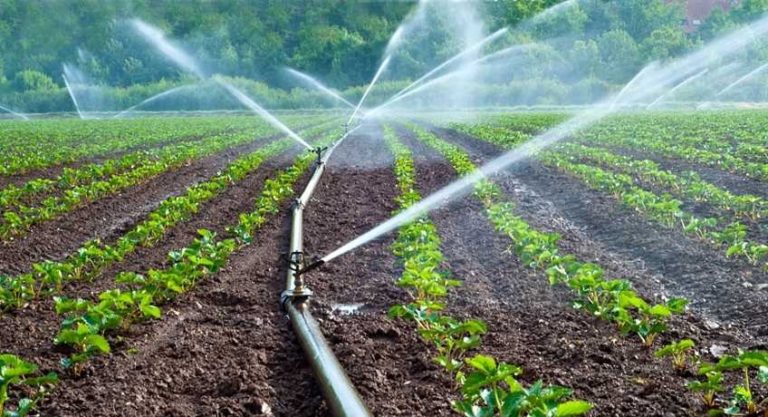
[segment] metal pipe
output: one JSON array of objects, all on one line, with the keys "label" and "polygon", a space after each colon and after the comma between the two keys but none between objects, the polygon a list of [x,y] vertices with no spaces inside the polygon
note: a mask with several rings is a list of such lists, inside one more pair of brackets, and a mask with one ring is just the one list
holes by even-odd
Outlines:
[{"label": "metal pipe", "polygon": [[309,311],[308,301],[286,302],[286,308],[295,332],[313,369],[327,404],[335,417],[364,417],[372,415],[349,379],[324,338],[318,324]]},{"label": "metal pipe", "polygon": [[281,303],[288,314],[295,332],[318,381],[326,401],[334,416],[341,417],[366,417],[372,415],[364,403],[325,339],[318,324],[311,314],[309,308],[309,297],[313,294],[304,284],[302,277],[298,272],[302,270],[304,264],[303,243],[303,212],[311,197],[325,169],[326,162],[336,147],[358,127],[344,134],[321,158],[321,149],[316,150],[318,158],[313,174],[300,198],[295,200],[292,210],[292,223],[290,239],[289,266],[286,277],[286,289],[281,296]]}]

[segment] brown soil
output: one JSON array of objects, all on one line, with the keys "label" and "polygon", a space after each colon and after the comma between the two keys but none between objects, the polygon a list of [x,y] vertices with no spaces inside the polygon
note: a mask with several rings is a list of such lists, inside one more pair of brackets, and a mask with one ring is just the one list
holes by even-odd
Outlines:
[{"label": "brown soil", "polygon": [[[576,396],[593,402],[596,408],[595,415],[626,416],[685,416],[698,409],[697,401],[683,386],[691,376],[676,374],[667,363],[658,360],[635,339],[621,336],[614,327],[569,307],[570,293],[563,287],[549,287],[544,273],[522,266],[514,255],[507,252],[510,241],[493,231],[480,203],[472,199],[464,199],[432,214],[443,242],[442,246],[450,271],[465,283],[451,296],[450,311],[457,316],[480,318],[486,321],[489,331],[480,350],[503,360],[520,365],[525,371],[522,379],[530,384],[538,379],[573,388]],[[705,350],[712,345],[721,345],[729,348],[759,346],[756,340],[739,330],[709,329],[695,313],[675,320],[659,344],[685,337],[694,339],[702,351],[704,359],[715,360]],[[417,167],[417,179],[425,195],[456,178],[456,172],[436,154],[411,138],[408,143],[421,157]],[[595,260],[621,276],[643,277],[646,273],[632,264],[602,257]],[[569,230],[560,229],[564,236],[561,247],[566,252],[572,253],[577,242],[594,251],[596,244],[578,235],[568,236]],[[551,227],[556,229],[565,224],[563,218],[554,217],[544,201],[539,201],[536,214],[555,221]],[[649,290],[663,291],[661,286],[645,283],[645,297],[653,297]],[[521,205],[521,215],[531,209]],[[599,251],[591,256],[602,256]]]},{"label": "brown soil", "polygon": [[[393,284],[398,274],[394,257],[389,249],[394,237],[390,235],[355,250],[307,276],[308,284],[317,295],[312,302],[318,307],[321,325],[339,359],[370,409],[377,416],[402,415],[448,415],[444,389],[446,378],[430,359],[430,352],[415,334],[409,323],[387,319],[386,312],[393,304],[407,302],[407,295]],[[358,137],[352,138],[338,149],[314,197],[305,214],[305,248],[308,254],[323,255],[387,219],[396,208],[395,198],[398,194],[391,155],[383,141],[378,127],[370,127]],[[344,315],[334,309],[335,305],[363,304],[357,315]]]},{"label": "brown soil", "polygon": [[277,138],[273,136],[268,138],[263,138],[190,163],[177,169],[170,170],[117,194],[105,197],[55,219],[32,226],[31,230],[25,235],[12,241],[1,243],[3,249],[0,253],[0,273],[13,274],[28,271],[33,263],[46,259],[57,260],[66,256],[82,245],[85,241],[96,238],[109,242],[124,234],[165,199],[183,193],[186,188],[198,182],[207,180],[240,155],[250,152]]},{"label": "brown soil", "polygon": [[[687,297],[691,302],[694,310],[706,317],[725,324],[740,327],[755,337],[765,340],[768,336],[768,318],[764,315],[768,291],[759,285],[768,282],[767,273],[740,260],[726,258],[723,251],[697,239],[689,238],[679,231],[665,228],[649,220],[641,214],[622,206],[609,195],[593,191],[577,179],[543,166],[534,160],[529,160],[516,165],[500,182],[507,192],[514,196],[523,217],[537,228],[561,233],[565,249],[587,260],[598,257],[616,258],[635,265],[633,274],[618,274],[632,280],[638,288],[650,294],[656,293]],[[494,145],[451,131],[440,131],[444,136],[468,149],[480,163],[502,152]],[[580,230],[584,239],[597,243],[585,253],[582,238],[574,240],[559,224],[565,224],[572,229]],[[550,216],[541,213],[556,213],[563,221],[549,222]]]},{"label": "brown soil", "polygon": [[[113,341],[114,353],[94,360],[81,378],[65,375],[59,387],[42,406],[42,416],[191,416],[228,415],[325,416],[330,415],[278,301],[286,268],[280,255],[288,250],[288,203],[256,236],[255,243],[236,253],[223,271],[201,282],[197,288],[164,306],[164,318],[138,326]],[[595,403],[594,416],[683,416],[699,414],[695,399],[683,386],[692,375],[675,373],[632,337],[621,337],[614,327],[570,307],[568,290],[549,286],[543,273],[523,266],[507,249],[511,241],[493,230],[478,202],[469,197],[431,214],[441,237],[446,269],[465,284],[451,292],[449,313],[461,318],[482,318],[490,328],[479,351],[522,366],[526,384],[539,379],[573,388],[575,396]],[[675,319],[659,344],[685,336],[695,340],[704,359],[711,360],[710,346],[766,348],[766,323],[759,311],[765,300],[757,291],[747,291],[734,279],[764,279],[704,246],[651,223],[568,177],[532,162],[496,178],[523,217],[538,229],[562,233],[561,250],[603,265],[611,276],[627,276],[648,299],[667,293],[694,296],[692,313]],[[337,356],[375,416],[452,416],[449,400],[456,397],[449,376],[432,362],[433,349],[419,339],[411,323],[385,317],[389,306],[408,301],[407,294],[393,283],[402,271],[389,249],[395,234],[390,234],[335,260],[305,277],[314,292],[313,310]],[[305,244],[307,255],[323,255],[390,217],[398,194],[389,153],[378,126],[366,126],[338,148],[305,213]],[[83,295],[106,286],[117,270],[142,270],[163,264],[167,250],[187,245],[198,226],[220,231],[250,205],[266,175],[256,173],[202,209],[195,219],[173,230],[153,249],[140,251],[90,285],[73,285],[71,293]],[[0,317],[0,351],[17,353],[49,370],[58,370],[57,362],[64,354],[51,344],[60,320],[47,305]],[[424,196],[457,177],[445,161],[401,129],[402,140],[415,151],[418,186]],[[474,139],[441,130],[440,135],[466,148],[478,164],[501,151]],[[261,170],[271,172],[288,162],[280,157]],[[354,314],[346,314],[337,307],[362,303]],[[718,327],[705,321],[708,316],[723,322]],[[728,302],[747,310],[740,314]],[[307,176],[294,189],[301,192]]]},{"label": "brown soil", "polygon": [[[278,215],[268,223],[257,236],[256,242],[234,255],[225,269],[190,292],[163,307],[165,314],[161,320],[135,326],[127,333],[112,339],[113,354],[93,360],[81,378],[64,373],[63,381],[43,407],[42,415],[59,416],[97,415],[102,416],[140,416],[257,415],[270,409],[280,415],[292,415],[294,410],[314,411],[322,401],[301,352],[279,307],[278,298],[284,273],[280,254],[287,248],[287,202]],[[249,211],[267,176],[288,165],[291,152],[264,164],[263,168],[231,188],[223,195],[203,207],[193,220],[173,229],[152,250],[144,250],[108,272],[96,283],[75,285],[66,292],[87,295],[115,285],[107,278],[119,269],[143,270],[163,264],[167,251],[185,246],[194,236],[194,230],[203,227],[222,233],[225,225],[235,223],[239,212]],[[19,354],[41,365],[43,370],[58,370],[57,363],[65,351],[51,345],[61,319],[53,313],[48,301],[16,313],[0,317],[0,327],[10,330],[0,335],[0,350]]]}]

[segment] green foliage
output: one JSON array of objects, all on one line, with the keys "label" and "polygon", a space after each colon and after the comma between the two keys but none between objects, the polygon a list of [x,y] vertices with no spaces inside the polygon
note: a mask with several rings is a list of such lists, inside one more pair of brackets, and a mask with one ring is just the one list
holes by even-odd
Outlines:
[{"label": "green foliage", "polygon": [[[122,332],[138,321],[161,318],[161,311],[158,305],[188,291],[201,280],[218,272],[239,247],[235,237],[220,239],[212,231],[200,229],[196,239],[188,246],[169,253],[169,266],[164,269],[150,269],[146,276],[131,272],[118,273],[117,282],[128,286],[128,290],[113,289],[100,293],[98,302],[55,297],[57,313],[64,316],[55,343],[70,346],[74,353],[62,361],[63,366],[73,369],[76,374],[82,371],[87,361],[95,355],[108,354],[111,350],[107,335]],[[314,153],[305,153],[298,157],[293,165],[280,173],[272,185],[265,184],[252,212],[239,216],[266,216],[275,212],[278,206],[293,193],[292,186],[315,159]],[[229,181],[231,175],[245,176],[249,170],[235,169],[219,174],[219,179]],[[318,146],[326,145],[340,135],[340,129],[335,129],[318,142]],[[260,221],[251,225],[247,232],[251,235],[264,221]],[[250,162],[260,163],[263,158],[258,158]],[[237,162],[229,168],[240,166]]]},{"label": "green foliage", "polygon": [[[511,249],[526,267],[545,270],[552,285],[564,284],[571,288],[576,297],[573,304],[575,308],[583,310],[596,317],[614,322],[623,334],[636,334],[647,347],[652,346],[657,336],[666,330],[667,323],[672,315],[682,313],[687,302],[682,299],[672,299],[660,304],[649,303],[637,294],[627,280],[605,280],[602,268],[598,265],[579,262],[574,256],[560,253],[557,244],[560,237],[554,233],[543,233],[533,228],[524,220],[514,214],[514,204],[501,201],[498,186],[484,179],[475,185],[475,194],[485,205],[488,217],[496,230],[508,236],[513,242]],[[468,175],[476,170],[467,153],[415,125],[410,126],[419,139],[445,156],[460,175]],[[519,135],[513,133],[511,140],[504,136],[503,130],[481,127],[475,129],[467,128],[479,137],[506,147],[513,147],[520,143]],[[546,125],[544,120],[536,120],[527,130],[534,133],[539,123]]]},{"label": "green foliage", "polygon": [[[401,22],[418,6],[413,2],[341,2],[337,0],[314,1],[307,8],[274,0],[199,2],[185,8],[173,3],[152,4],[131,0],[128,7],[116,2],[87,3],[67,1],[51,3],[42,8],[32,1],[6,0],[0,13],[0,44],[13,46],[0,50],[0,87],[8,93],[2,102],[26,111],[74,110],[60,78],[61,62],[72,62],[93,79],[93,85],[116,87],[102,89],[106,98],[104,106],[123,109],[185,81],[177,69],[129,33],[129,28],[114,22],[137,16],[162,28],[185,45],[208,69],[235,77],[254,87],[251,91],[271,108],[294,108],[300,105],[324,105],[321,95],[255,88],[252,78],[283,88],[296,86],[286,82],[280,68],[285,64],[300,68],[346,91],[348,97],[359,97],[358,87],[368,82],[390,38]],[[650,60],[681,55],[702,40],[710,40],[725,30],[758,18],[766,0],[740,0],[729,14],[716,10],[698,34],[685,32],[683,3],[660,0],[585,0],[525,24],[520,23],[562,0],[505,0],[490,2],[472,2],[490,31],[509,26],[511,39],[549,41],[555,39],[558,46],[552,60],[565,68],[543,83],[526,80],[561,100],[582,95],[569,90],[573,74],[599,77],[600,83],[624,83]],[[462,45],[455,41],[456,22],[429,14],[422,31],[408,35],[400,46],[399,64],[391,68],[391,77],[400,81],[419,75],[456,53]],[[198,91],[184,94],[184,106],[200,105]],[[219,107],[226,101],[216,96],[214,106]],[[495,95],[495,100],[501,103],[507,94]]]},{"label": "green foliage", "polygon": [[695,344],[691,339],[683,339],[678,341],[669,343],[656,351],[655,356],[659,358],[663,358],[667,357],[671,358],[671,361],[674,368],[679,371],[683,371],[687,368],[690,351],[694,348]]},{"label": "green foliage", "polygon": [[717,363],[705,363],[701,364],[698,371],[699,375],[706,377],[706,381],[698,380],[689,382],[687,386],[692,391],[701,393],[702,400],[705,406],[711,409],[716,407],[715,396],[719,393],[727,391],[724,385],[724,375],[728,373],[741,374],[741,380],[732,387],[732,395],[728,402],[727,407],[716,410],[727,415],[755,415],[768,413],[768,397],[761,400],[756,398],[753,385],[755,380],[768,387],[768,352],[764,351],[754,350],[750,351],[740,351],[737,356],[724,355]]},{"label": "green foliage", "polygon": [[[561,387],[551,386],[543,387],[541,380],[527,389],[513,378],[523,371],[517,367],[504,363],[497,364],[493,357],[482,355],[466,358],[469,351],[479,347],[482,334],[488,332],[485,323],[477,319],[460,320],[442,313],[445,298],[450,287],[461,285],[460,281],[450,279],[439,268],[442,262],[439,238],[435,227],[428,219],[422,218],[402,227],[393,246],[393,252],[403,262],[404,272],[396,283],[410,292],[412,302],[406,305],[396,305],[390,309],[389,315],[414,321],[421,337],[436,348],[437,354],[434,361],[454,376],[462,394],[462,399],[452,403],[454,410],[468,416],[575,416],[585,414],[592,406],[583,401],[566,401],[572,391]],[[415,171],[410,150],[399,142],[393,130],[385,126],[384,139],[395,156],[395,172],[401,194],[398,201],[402,210],[419,201],[420,196],[414,189]],[[463,175],[475,170],[467,155],[451,151],[448,157],[455,169]],[[483,181],[476,186],[475,195],[483,201],[492,201],[501,193],[497,186],[488,181]],[[452,146],[436,140],[416,127],[418,139],[445,150],[455,150]]]},{"label": "green foliage", "polygon": [[20,91],[49,91],[58,88],[51,78],[47,75],[38,71],[32,70],[25,70],[17,73],[14,77],[13,82],[13,86]]},{"label": "green foliage", "polygon": [[515,378],[522,372],[518,367],[501,362],[497,364],[494,358],[482,355],[478,355],[466,360],[471,369],[469,374],[461,377],[464,381],[462,391],[462,399],[453,403],[454,409],[468,417],[502,416],[507,417],[527,416],[532,417],[560,417],[585,415],[592,407],[590,403],[578,400],[566,400],[573,393],[570,389],[552,385],[545,385],[539,380],[527,388]]},{"label": "green foliage", "polygon": [[[188,188],[186,194],[171,197],[165,200],[141,222],[117,240],[114,245],[107,245],[99,241],[89,241],[62,261],[44,261],[33,265],[33,271],[14,277],[0,276],[0,310],[9,310],[23,307],[26,303],[38,297],[58,293],[64,284],[73,280],[92,279],[98,276],[105,268],[141,247],[150,247],[165,234],[166,230],[181,222],[186,220],[196,213],[200,204],[217,196],[232,184],[240,181],[260,166],[268,158],[288,148],[293,144],[292,140],[286,138],[271,143],[233,161],[219,173],[207,181],[200,182]],[[253,229],[262,223],[265,215],[275,211],[275,191],[267,190],[259,213],[242,214],[240,219],[250,219],[248,224],[242,223],[231,229],[248,235],[238,235],[238,239],[244,239],[252,233]],[[329,125],[323,124],[307,130],[307,134],[314,135],[326,130]],[[273,180],[269,180],[270,187],[281,188],[284,196],[286,188]],[[282,181],[293,178],[300,171],[293,170],[286,174]],[[151,272],[147,279],[152,280],[155,274]],[[304,161],[302,166],[306,166],[309,162]]]},{"label": "green foliage", "polygon": [[[38,366],[12,354],[0,354],[0,417],[23,417],[28,415],[37,404],[40,399],[58,382],[58,375],[52,372],[43,376],[34,376],[38,370]],[[17,390],[21,396],[14,409],[7,408],[10,394]]]}]

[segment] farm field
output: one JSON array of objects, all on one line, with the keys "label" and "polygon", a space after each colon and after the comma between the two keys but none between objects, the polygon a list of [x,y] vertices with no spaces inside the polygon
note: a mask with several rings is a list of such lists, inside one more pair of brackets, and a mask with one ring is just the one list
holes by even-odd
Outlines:
[{"label": "farm field", "polygon": [[[704,416],[709,409],[726,409],[737,415],[763,416],[768,404],[768,110],[617,113],[571,135],[563,141],[476,183],[471,192],[305,275],[319,327],[373,415],[490,415],[503,406],[529,416]],[[331,413],[279,300],[289,266],[291,208],[311,177],[317,156],[255,116],[218,116],[113,120],[68,120],[0,121],[0,211],[0,363],[10,372],[0,375],[0,409],[32,408],[44,416],[247,415],[323,416]],[[561,112],[487,112],[471,122],[455,121],[449,114],[363,120],[360,126],[350,130],[341,114],[294,113],[280,118],[315,148],[338,143],[304,215],[305,256],[325,255],[507,151],[518,147],[572,116]]]}]

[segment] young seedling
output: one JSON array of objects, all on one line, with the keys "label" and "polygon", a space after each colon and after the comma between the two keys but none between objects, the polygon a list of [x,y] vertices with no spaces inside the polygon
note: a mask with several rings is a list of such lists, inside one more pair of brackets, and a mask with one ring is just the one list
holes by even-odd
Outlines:
[{"label": "young seedling", "polygon": [[[0,354],[0,416],[7,417],[19,417],[28,415],[40,399],[47,393],[51,386],[58,382],[58,378],[57,374],[52,372],[44,376],[38,377],[32,377],[33,374],[37,372],[38,368],[35,364],[28,362],[14,355],[8,354]],[[9,398],[9,392],[12,387],[22,385],[26,387],[25,392],[30,396],[19,399],[15,410],[10,410],[6,409],[6,405]]]},{"label": "young seedling", "polygon": [[558,417],[579,416],[588,412],[593,407],[589,402],[578,400],[566,400],[573,393],[570,389],[552,385],[544,386],[541,380],[526,388],[515,377],[523,373],[519,367],[502,362],[498,363],[491,356],[477,355],[465,361],[473,369],[467,376],[458,376],[463,379],[462,400],[452,402],[454,409],[468,417],[488,416],[533,417]]},{"label": "young seedling", "polygon": [[655,353],[656,357],[661,358],[670,357],[675,370],[680,371],[684,371],[687,367],[689,354],[695,345],[693,341],[689,339],[684,339],[679,341],[670,343],[659,349]]},{"label": "young seedling", "polygon": [[[707,382],[703,383],[699,381],[693,382],[688,384],[689,389],[710,393],[723,391],[722,382],[722,373],[730,371],[741,371],[743,376],[741,382],[734,387],[732,397],[728,402],[728,407],[721,411],[728,415],[755,415],[759,412],[768,413],[768,398],[761,400],[755,400],[750,371],[756,369],[756,379],[763,384],[768,384],[768,351],[745,351],[736,356],[725,355],[717,364],[701,364],[699,373],[707,376]],[[707,407],[714,407],[714,394],[704,398]],[[717,387],[717,391],[711,389]],[[714,383],[710,383],[712,379]]]},{"label": "young seedling", "polygon": [[716,406],[715,400],[717,394],[724,391],[724,388],[722,384],[723,378],[722,372],[712,370],[705,373],[706,381],[691,381],[687,383],[687,388],[692,391],[700,393],[701,399],[705,406],[710,409]]}]

